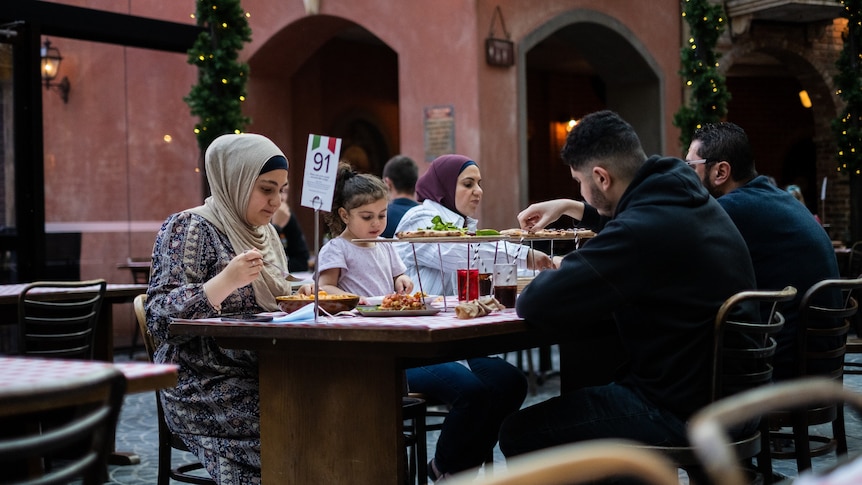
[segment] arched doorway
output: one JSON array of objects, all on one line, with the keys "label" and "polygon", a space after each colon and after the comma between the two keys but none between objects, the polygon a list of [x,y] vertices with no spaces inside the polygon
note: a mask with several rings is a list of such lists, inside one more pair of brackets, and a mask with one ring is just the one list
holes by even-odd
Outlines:
[{"label": "arched doorway", "polygon": [[596,110],[609,109],[616,111],[636,128],[647,153],[664,153],[664,123],[660,68],[631,31],[617,20],[594,11],[575,10],[556,17],[525,37],[519,48],[522,60],[515,64],[521,66],[519,94],[523,119],[522,160],[527,160],[527,166],[522,168],[522,192],[528,196],[523,204],[552,198],[577,196],[577,189],[567,168],[558,156],[566,135],[566,123]]},{"label": "arched doorway", "polygon": [[[281,140],[281,146],[290,160],[290,185],[298,190],[290,190],[289,201],[292,207],[299,208],[308,135],[316,134],[342,138],[342,158],[350,159],[358,169],[379,175],[386,160],[399,150],[399,120],[398,57],[395,51],[362,26],[342,18],[324,15],[317,15],[298,20],[272,36],[249,60],[254,82],[249,89],[256,99],[266,99],[266,103],[250,109],[249,115],[263,126],[280,131],[272,136]],[[310,241],[314,228],[313,213],[306,209],[293,210]]]},{"label": "arched doorway", "polygon": [[370,173],[378,175],[382,175],[383,166],[390,157],[390,149],[381,130],[381,125],[360,114],[347,114],[329,131],[331,135],[342,139],[342,153],[341,158],[351,163],[356,171],[364,173]]},{"label": "arched doorway", "polygon": [[[773,176],[780,188],[792,184],[799,185],[802,189],[806,204],[811,211],[818,214],[833,239],[847,239],[847,215],[825,210],[828,201],[820,199],[824,194],[828,198],[847,198],[850,191],[835,170],[831,120],[835,117],[836,109],[832,96],[831,81],[823,75],[828,72],[824,65],[815,65],[808,50],[816,47],[817,42],[797,45],[783,45],[787,37],[770,36],[761,32],[762,36],[737,39],[723,58],[728,89],[732,97],[728,105],[727,120],[740,125],[749,136],[758,173]],[[810,105],[803,104],[802,91],[810,100]],[[823,179],[828,190],[823,191]]]}]

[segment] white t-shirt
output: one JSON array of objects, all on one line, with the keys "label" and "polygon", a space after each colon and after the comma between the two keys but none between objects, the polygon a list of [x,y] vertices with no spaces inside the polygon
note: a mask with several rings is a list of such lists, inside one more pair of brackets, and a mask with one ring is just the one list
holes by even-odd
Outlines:
[{"label": "white t-shirt", "polygon": [[317,260],[321,272],[330,269],[337,268],[341,270],[337,286],[342,290],[362,296],[379,296],[394,293],[394,279],[405,272],[406,267],[390,243],[376,243],[369,247],[358,246],[339,236],[331,240],[321,248]]}]

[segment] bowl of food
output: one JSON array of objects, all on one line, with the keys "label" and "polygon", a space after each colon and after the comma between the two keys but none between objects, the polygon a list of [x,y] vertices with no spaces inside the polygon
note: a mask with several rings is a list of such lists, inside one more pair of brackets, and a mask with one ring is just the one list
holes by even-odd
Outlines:
[{"label": "bowl of food", "polygon": [[[359,301],[359,295],[347,294],[333,295],[321,290],[318,296],[319,308],[324,311],[330,314],[334,314],[343,311],[349,311],[355,308]],[[277,302],[281,310],[287,313],[291,313],[314,301],[314,295],[300,295],[296,294],[287,296],[277,296]]]}]

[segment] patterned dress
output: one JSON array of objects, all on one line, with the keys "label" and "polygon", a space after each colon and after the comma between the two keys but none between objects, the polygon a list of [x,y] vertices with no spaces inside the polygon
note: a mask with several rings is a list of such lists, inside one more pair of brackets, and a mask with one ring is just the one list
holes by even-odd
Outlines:
[{"label": "patterned dress", "polygon": [[[218,313],[209,302],[203,290],[203,284],[221,271],[236,254],[227,237],[201,216],[187,213],[171,215],[162,226],[154,244],[152,274],[149,286],[147,304],[147,324],[151,332],[160,344],[155,355],[155,362],[178,364],[179,369],[178,387],[161,391],[161,398],[168,426],[183,439],[217,482],[224,485],[260,484],[260,451],[258,361],[256,352],[221,348],[211,337],[169,337],[170,318],[198,318],[213,317]],[[248,285],[231,294],[222,304],[222,313],[259,312],[252,287]]]}]

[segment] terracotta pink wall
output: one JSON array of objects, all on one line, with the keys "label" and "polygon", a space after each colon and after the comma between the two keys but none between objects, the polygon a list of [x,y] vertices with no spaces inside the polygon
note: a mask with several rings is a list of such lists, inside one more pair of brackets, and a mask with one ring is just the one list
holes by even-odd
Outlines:
[{"label": "terracotta pink wall", "polygon": [[[307,16],[300,2],[274,2],[266,0],[250,0],[243,4],[252,14],[251,21],[255,32],[253,41],[244,52],[244,57],[253,58],[264,49],[271,38],[290,35],[293,42],[282,46],[282,51],[304,58],[319,45],[327,16],[331,23],[345,18],[364,27],[394,50],[398,57],[398,107],[400,152],[420,161],[424,159],[423,109],[436,105],[453,105],[455,112],[455,144],[457,152],[476,158],[482,168],[486,192],[481,215],[482,225],[489,227],[510,227],[526,196],[522,193],[517,175],[521,167],[519,131],[526,129],[518,124],[518,66],[502,69],[485,65],[484,41],[489,29],[494,7],[499,4],[504,12],[506,27],[517,47],[519,40],[554,17],[575,9],[595,10],[613,18],[631,30],[661,70],[664,111],[653,115],[663,121],[664,145],[674,147],[679,134],[670,122],[681,101],[681,88],[678,80],[680,16],[678,2],[668,0],[648,3],[557,0],[539,2],[454,0],[435,2],[432,9],[427,3],[374,0],[359,2],[322,2],[319,16]],[[262,119],[271,120],[271,104],[250,100],[249,105],[257,129]],[[279,140],[282,147],[300,157],[304,154],[306,139],[298,136]],[[322,113],[304,113],[303,125],[318,126],[325,121]],[[322,86],[301,86],[313,99]],[[293,60],[279,65],[288,72],[303,61]],[[278,60],[267,53],[268,64],[277,69]],[[308,133],[304,126],[293,126],[292,133]],[[285,104],[284,112],[297,107]],[[292,169],[291,180],[298,180]],[[497,33],[503,35],[499,23]]]},{"label": "terracotta pink wall", "polygon": [[[550,0],[525,2],[516,0],[445,0],[425,1],[357,0],[349,2],[321,1],[320,15],[308,16],[301,1],[245,0],[242,5],[249,13],[254,37],[241,56],[256,63],[251,75],[246,112],[254,120],[249,130],[270,136],[292,157],[291,180],[296,182],[304,152],[306,125],[326,127],[325,107],[298,111],[291,97],[290,77],[326,40],[352,21],[375,35],[397,55],[397,106],[382,106],[377,112],[393,152],[414,157],[425,170],[423,111],[427,106],[454,105],[456,151],[476,158],[482,168],[486,193],[481,216],[484,227],[511,227],[525,197],[517,175],[525,161],[520,159],[523,126],[518,122],[518,65],[505,69],[486,66],[483,49],[494,7],[500,5],[517,50],[520,41],[556,17],[572,10],[587,9],[611,16],[632,33],[661,69],[665,147],[674,147],[678,134],[670,121],[681,100],[678,70],[680,19],[678,1],[628,2],[597,0]],[[197,146],[192,130],[194,121],[182,99],[196,80],[196,70],[187,64],[185,55],[58,38],[51,39],[65,57],[61,74],[70,78],[72,88],[68,105],[51,92],[44,93],[47,224],[50,231],[83,231],[82,277],[104,277],[113,282],[132,281],[129,273],[115,266],[129,256],[148,256],[158,224],[170,213],[201,203],[201,184]],[[61,3],[193,24],[194,1],[132,0],[69,0]],[[313,100],[319,86],[302,86]],[[309,238],[310,216],[301,215]],[[360,57],[352,70],[362,68]]]}]

